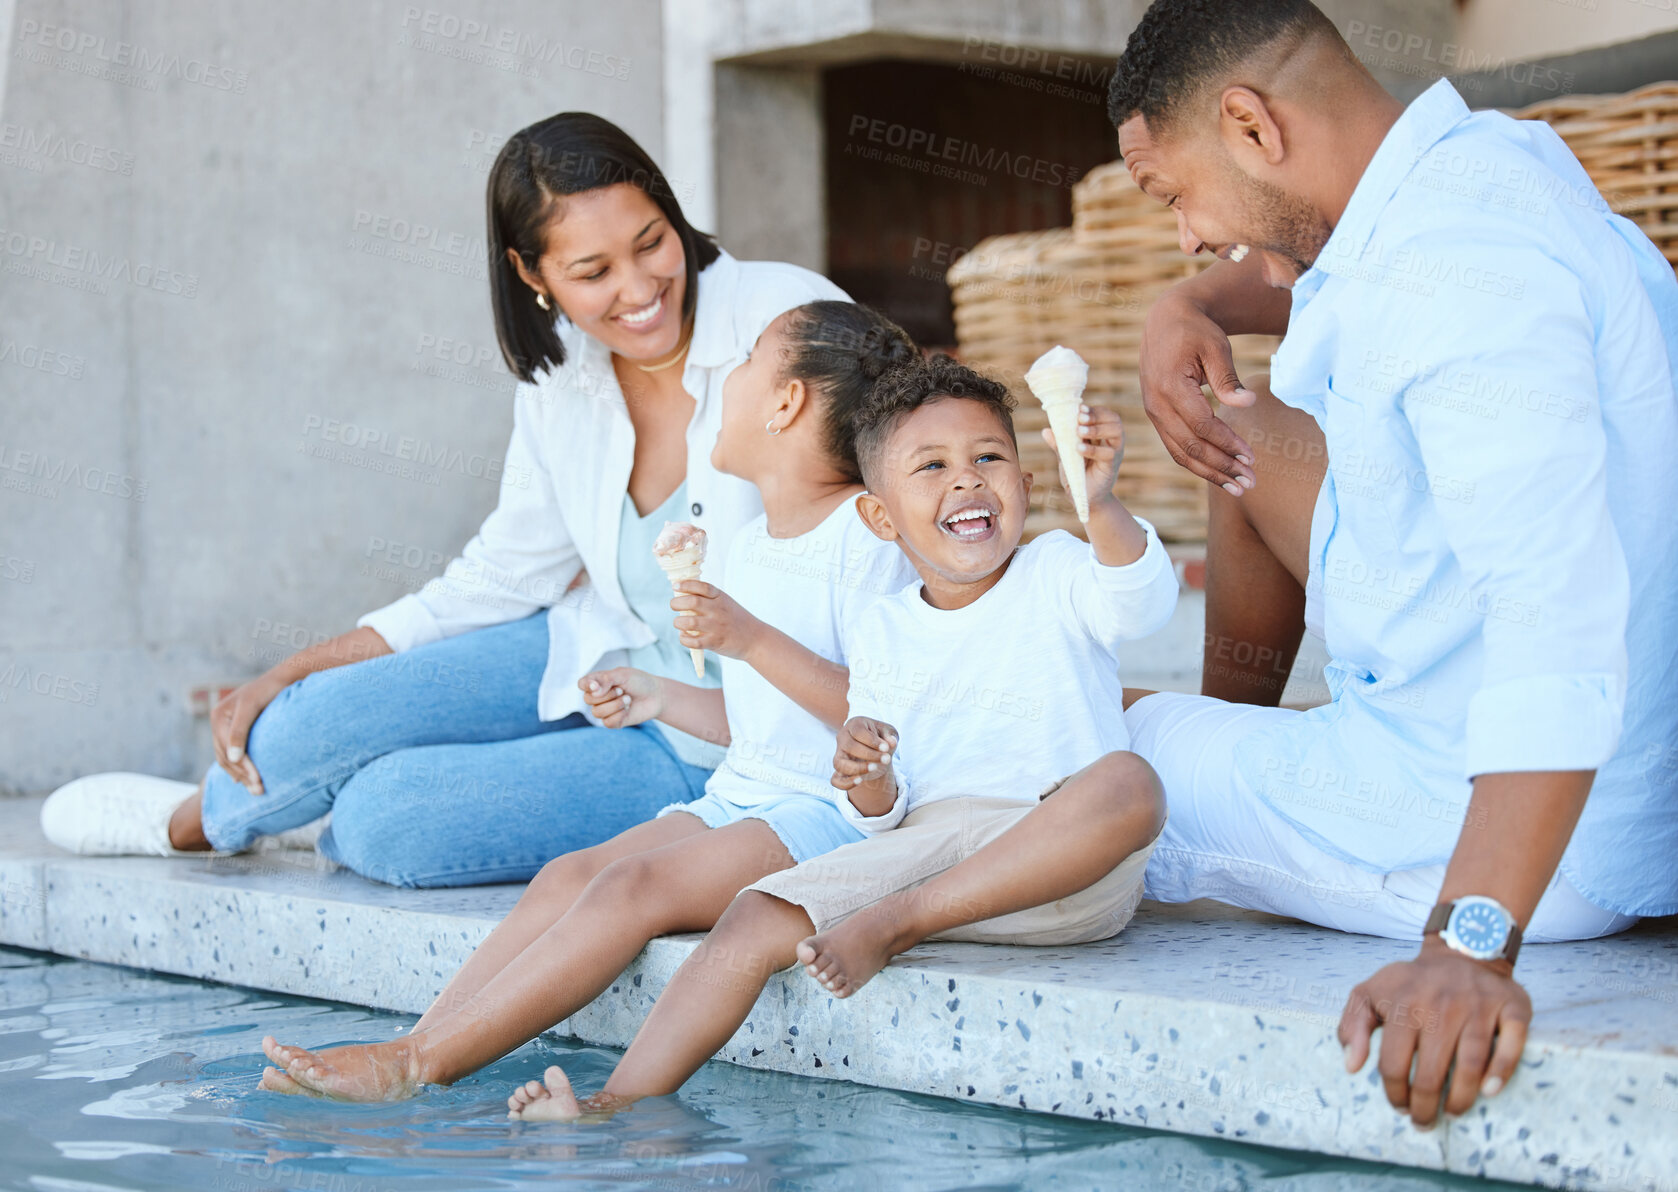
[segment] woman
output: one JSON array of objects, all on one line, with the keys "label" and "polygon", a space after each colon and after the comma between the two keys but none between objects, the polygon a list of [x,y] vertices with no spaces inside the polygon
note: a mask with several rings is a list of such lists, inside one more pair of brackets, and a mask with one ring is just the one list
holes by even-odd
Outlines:
[{"label": "woman", "polygon": [[[198,787],[135,774],[96,774],[61,787],[42,808],[43,829],[61,848],[95,854],[237,851],[333,812],[319,851],[366,877],[407,887],[526,881],[553,857],[604,841],[675,801],[697,797],[724,751],[720,745],[651,724],[613,732],[585,718],[578,677],[623,663],[673,678],[693,669],[672,622],[670,588],[650,549],[665,520],[692,521],[711,536],[705,579],[718,583],[731,536],[763,509],[756,489],[711,467],[724,379],[774,317],[808,301],[846,297],[825,278],[789,264],[736,261],[688,223],[659,168],[622,129],[590,113],[561,113],[513,135],[494,162],[487,190],[491,292],[499,344],[520,384],[497,508],[440,578],[360,620],[354,630],[292,656],[219,702],[212,718],[217,763]],[[719,683],[713,658],[700,684]]]}]

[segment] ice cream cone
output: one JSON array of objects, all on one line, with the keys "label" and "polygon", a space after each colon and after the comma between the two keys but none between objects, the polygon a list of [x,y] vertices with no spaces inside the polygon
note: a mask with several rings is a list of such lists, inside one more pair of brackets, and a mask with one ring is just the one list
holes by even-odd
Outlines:
[{"label": "ice cream cone", "polygon": [[[707,540],[705,530],[687,523],[666,522],[653,547],[655,558],[675,591],[681,582],[699,579],[706,552]],[[690,648],[690,654],[697,677],[704,678],[704,655],[702,649]]]},{"label": "ice cream cone", "polygon": [[1058,345],[1040,357],[1025,374],[1025,380],[1047,414],[1067,486],[1080,522],[1089,522],[1089,508],[1084,459],[1080,452],[1079,408],[1088,377],[1088,365],[1076,352]]}]

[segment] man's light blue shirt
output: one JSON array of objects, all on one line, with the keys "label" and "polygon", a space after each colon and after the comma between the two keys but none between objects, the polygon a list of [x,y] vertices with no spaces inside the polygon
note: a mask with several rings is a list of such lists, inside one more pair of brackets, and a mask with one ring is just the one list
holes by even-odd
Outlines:
[{"label": "man's light blue shirt", "polygon": [[1441,81],[1413,103],[1386,136],[1316,264],[1293,287],[1291,323],[1270,377],[1278,398],[1315,416],[1326,437],[1329,471],[1313,517],[1308,598],[1327,640],[1330,703],[1242,741],[1237,762],[1259,795],[1327,852],[1380,873],[1447,861],[1465,822],[1472,776],[1510,771],[1597,770],[1592,793],[1562,862],[1562,872],[1593,904],[1631,915],[1678,913],[1678,288],[1672,268],[1636,226],[1610,211],[1571,152],[1547,124],[1470,111],[1450,84]]}]

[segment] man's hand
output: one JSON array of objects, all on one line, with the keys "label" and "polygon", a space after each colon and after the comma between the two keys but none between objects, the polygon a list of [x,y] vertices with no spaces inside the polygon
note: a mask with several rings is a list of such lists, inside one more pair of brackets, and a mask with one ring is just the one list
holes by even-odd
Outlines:
[{"label": "man's hand", "polygon": [[1352,990],[1338,1029],[1349,1073],[1361,1070],[1369,1055],[1371,1033],[1379,1026],[1382,1032],[1379,1067],[1389,1102],[1419,1129],[1433,1129],[1442,1106],[1450,1114],[1464,1114],[1480,1095],[1493,1096],[1510,1080],[1523,1050],[1532,1013],[1530,998],[1512,976],[1512,967],[1505,961],[1477,961],[1452,950],[1436,936],[1429,936],[1416,959],[1387,966]]},{"label": "man's hand", "polygon": [[663,710],[663,680],[636,668],[620,667],[585,674],[577,683],[592,711],[604,727],[616,729],[640,724],[660,715]]},{"label": "man's hand", "polygon": [[1238,497],[1256,481],[1253,449],[1213,413],[1201,387],[1208,384],[1221,402],[1235,406],[1250,406],[1258,396],[1244,387],[1235,370],[1229,337],[1201,308],[1170,291],[1156,302],[1148,314],[1141,343],[1139,369],[1144,408],[1175,463]]},{"label": "man's hand", "polygon": [[[1101,503],[1117,503],[1113,491],[1123,457],[1125,442],[1125,429],[1121,418],[1117,412],[1101,407],[1081,405],[1079,420],[1080,441],[1077,448],[1083,458],[1088,497],[1092,506]],[[1052,429],[1044,427],[1042,434],[1046,443],[1059,454]],[[1061,481],[1064,488],[1067,478],[1062,464]]]},{"label": "man's hand", "polygon": [[702,581],[691,580],[680,583],[669,607],[678,614],[676,622],[682,646],[706,650],[724,657],[742,659],[758,640],[763,624],[715,586]]}]

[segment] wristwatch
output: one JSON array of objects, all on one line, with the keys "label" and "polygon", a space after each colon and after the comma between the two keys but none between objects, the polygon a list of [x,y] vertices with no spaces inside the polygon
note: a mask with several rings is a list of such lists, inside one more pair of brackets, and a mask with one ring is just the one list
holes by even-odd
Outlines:
[{"label": "wristwatch", "polygon": [[1474,959],[1484,961],[1504,959],[1513,964],[1522,942],[1522,931],[1509,910],[1492,897],[1466,896],[1434,907],[1424,927],[1424,935],[1437,933],[1450,948]]}]

